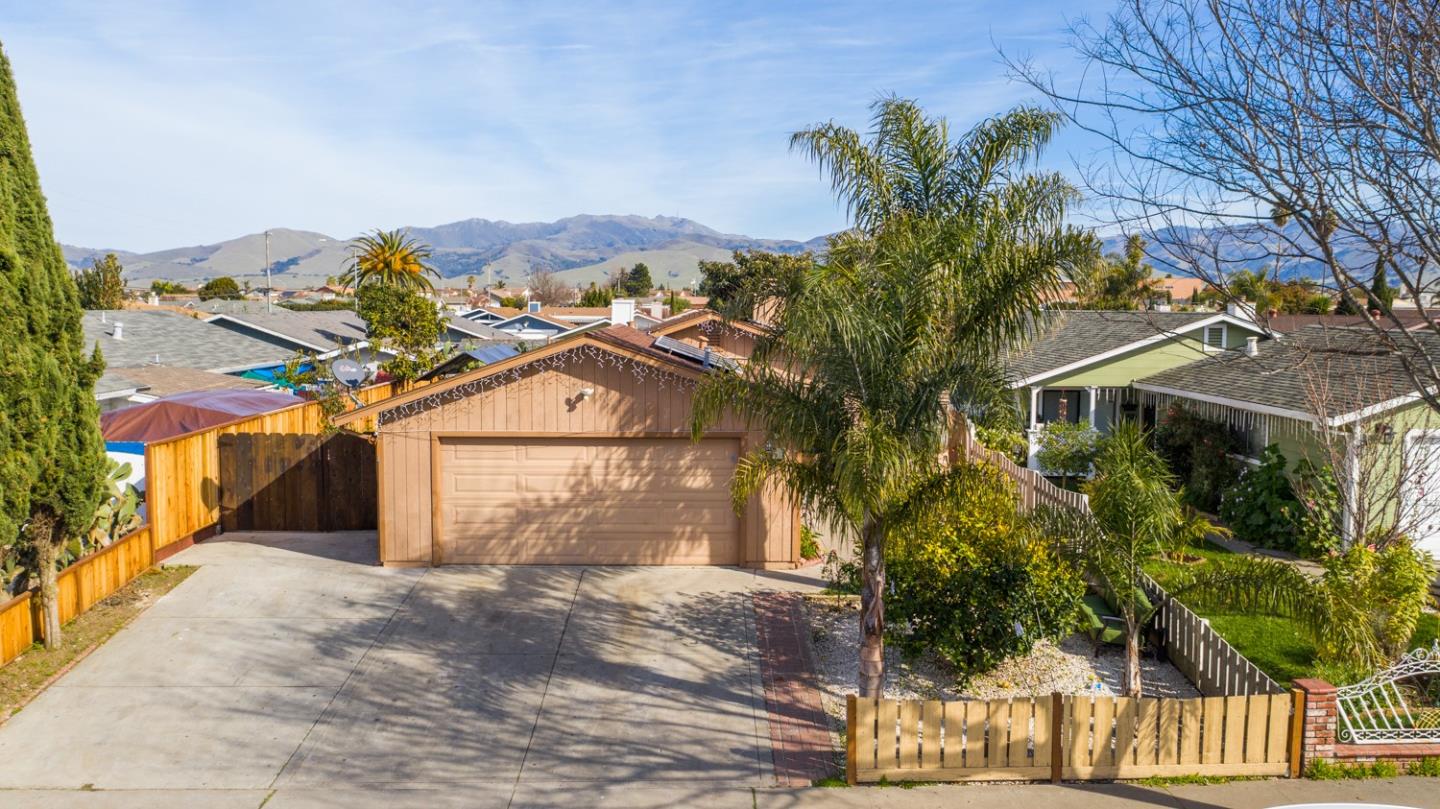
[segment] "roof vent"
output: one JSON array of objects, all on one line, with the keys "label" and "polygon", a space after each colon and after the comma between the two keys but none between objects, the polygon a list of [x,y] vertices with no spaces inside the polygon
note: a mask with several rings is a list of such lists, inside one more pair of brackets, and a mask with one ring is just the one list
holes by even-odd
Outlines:
[{"label": "roof vent", "polygon": [[113,339],[118,340],[123,340],[123,323],[117,321],[114,325],[112,332]]},{"label": "roof vent", "polygon": [[1258,349],[1259,337],[1255,336],[1251,336],[1246,338],[1246,344],[1245,351],[1247,356],[1253,357],[1258,355]]}]

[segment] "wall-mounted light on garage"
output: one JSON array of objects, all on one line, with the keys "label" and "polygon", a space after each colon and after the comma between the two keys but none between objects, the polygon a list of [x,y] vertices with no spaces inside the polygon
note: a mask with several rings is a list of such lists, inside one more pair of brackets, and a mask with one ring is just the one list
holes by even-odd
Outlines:
[{"label": "wall-mounted light on garage", "polygon": [[579,390],[578,394],[578,398],[582,400],[590,398],[594,395],[595,391],[594,387],[586,387]]}]

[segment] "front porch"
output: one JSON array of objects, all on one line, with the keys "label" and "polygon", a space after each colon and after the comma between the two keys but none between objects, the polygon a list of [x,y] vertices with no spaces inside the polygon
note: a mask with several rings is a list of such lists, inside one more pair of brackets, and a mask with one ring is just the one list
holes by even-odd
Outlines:
[{"label": "front porch", "polygon": [[1027,388],[1028,401],[1021,401],[1022,416],[1025,421],[1028,446],[1026,467],[1044,473],[1037,459],[1041,434],[1046,425],[1055,422],[1088,423],[1103,436],[1108,434],[1115,423],[1122,419],[1133,419],[1140,415],[1142,410],[1139,397],[1130,386],[1114,387],[1091,386],[1087,387],[1034,385]]}]

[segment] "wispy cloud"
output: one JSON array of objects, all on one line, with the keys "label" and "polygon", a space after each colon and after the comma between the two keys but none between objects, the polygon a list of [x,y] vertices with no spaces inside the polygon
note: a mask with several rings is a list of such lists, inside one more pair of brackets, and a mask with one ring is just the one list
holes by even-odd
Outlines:
[{"label": "wispy cloud", "polygon": [[12,62],[59,237],[66,242],[140,250],[216,240],[282,224],[347,236],[374,225],[433,224],[463,218],[550,219],[582,212],[680,214],[730,232],[803,239],[841,227],[843,219],[813,167],[785,149],[789,132],[827,118],[863,127],[869,103],[883,91],[915,97],[960,128],[1028,96],[1004,78],[991,41],[1048,49],[1078,3],[979,2],[936,4],[646,2],[600,7],[588,3],[476,4],[465,2],[271,2],[252,4],[161,2],[123,10],[102,2],[17,3],[0,8],[0,37]]}]

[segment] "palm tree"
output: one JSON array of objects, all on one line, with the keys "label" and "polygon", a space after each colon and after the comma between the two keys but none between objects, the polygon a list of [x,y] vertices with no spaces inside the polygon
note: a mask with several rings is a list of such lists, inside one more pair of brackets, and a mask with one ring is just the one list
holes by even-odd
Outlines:
[{"label": "palm tree", "polygon": [[1118,423],[1102,444],[1094,465],[1096,474],[1086,486],[1092,519],[1074,519],[1072,530],[1057,535],[1074,537],[1071,551],[1090,579],[1112,600],[1125,626],[1125,669],[1121,687],[1125,696],[1141,697],[1140,632],[1160,606],[1145,595],[1143,566],[1182,540],[1181,530],[1188,528],[1187,516],[1175,487],[1175,478],[1161,457],[1149,446],[1144,430],[1130,420]]},{"label": "palm tree", "polygon": [[783,286],[772,334],[759,340],[754,357],[734,374],[709,374],[697,391],[692,425],[696,435],[728,409],[767,431],[771,445],[741,458],[731,490],[738,507],[763,487],[780,484],[837,530],[859,537],[862,559],[860,694],[869,697],[883,692],[884,554],[888,539],[934,503],[955,478],[938,461],[947,440],[947,397],[1031,332],[1044,302],[1068,271],[1091,256],[1090,236],[1064,224],[1066,208],[1077,194],[1060,176],[1023,171],[1058,127],[1058,116],[1026,107],[984,122],[954,142],[943,119],[927,117],[915,102],[886,97],[873,105],[873,131],[868,142],[855,132],[830,122],[795,134],[790,143],[819,164],[854,219],[854,228],[831,239],[828,256]]},{"label": "palm tree", "polygon": [[374,283],[424,291],[434,290],[429,276],[438,276],[436,270],[427,262],[431,255],[430,247],[409,236],[408,231],[400,229],[387,231],[377,229],[372,232],[356,238],[351,245],[351,257],[340,280],[342,284],[358,289],[365,284]]}]

